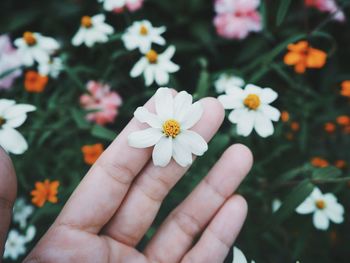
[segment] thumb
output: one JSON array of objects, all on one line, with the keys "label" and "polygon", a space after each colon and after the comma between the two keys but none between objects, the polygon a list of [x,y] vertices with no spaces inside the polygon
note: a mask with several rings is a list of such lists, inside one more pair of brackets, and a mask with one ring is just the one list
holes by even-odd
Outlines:
[{"label": "thumb", "polygon": [[12,162],[9,157],[0,146],[0,216],[0,262],[3,252],[7,234],[11,219],[12,209],[14,202],[16,198],[17,190],[17,183],[15,171],[13,167]]}]

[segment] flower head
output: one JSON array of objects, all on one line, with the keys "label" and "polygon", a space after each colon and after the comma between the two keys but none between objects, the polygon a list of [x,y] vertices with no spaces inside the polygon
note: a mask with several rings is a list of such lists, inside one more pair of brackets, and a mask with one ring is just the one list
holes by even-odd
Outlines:
[{"label": "flower head", "polygon": [[20,256],[25,254],[26,253],[26,249],[25,245],[31,241],[32,241],[35,236],[36,232],[36,230],[34,226],[29,226],[26,231],[25,235],[20,234],[17,230],[13,229],[9,231],[8,237],[5,244],[4,259],[9,258],[12,260],[17,260]]},{"label": "flower head", "polygon": [[36,182],[35,185],[35,189],[31,191],[32,199],[32,203],[38,207],[42,207],[47,201],[53,203],[57,203],[58,199],[57,198],[59,183],[58,181],[51,181],[47,179],[43,182]]},{"label": "flower head", "polygon": [[16,104],[14,100],[0,99],[0,146],[4,148],[8,152],[15,154],[20,154],[24,153],[27,149],[28,145],[26,141],[22,135],[15,129],[21,126],[25,121],[27,117],[27,113],[35,110],[36,108],[34,106],[27,104]]},{"label": "flower head", "polygon": [[29,70],[31,71],[27,71],[25,75],[24,88],[25,86],[26,91],[30,92],[37,93],[43,92],[46,86],[48,81],[48,77],[46,76],[44,76],[35,71]]},{"label": "flower head", "polygon": [[336,1],[337,0],[305,0],[305,5],[309,7],[313,7],[317,9],[322,12],[327,12],[333,14],[333,19],[338,21],[340,22],[344,22],[345,20],[345,16],[344,12],[340,9]]},{"label": "flower head", "polygon": [[154,81],[160,86],[168,84],[169,80],[169,73],[173,73],[179,71],[179,66],[172,62],[171,59],[175,52],[175,47],[170,45],[163,53],[159,54],[153,49],[149,50],[135,65],[130,72],[130,76],[135,78],[143,74],[145,79],[145,86],[150,86]]},{"label": "flower head", "polygon": [[219,100],[223,105],[225,109],[233,109],[228,118],[232,123],[237,124],[237,134],[244,136],[248,136],[254,128],[261,137],[266,137],[272,135],[274,131],[272,121],[278,121],[280,117],[280,111],[269,105],[271,103],[277,99],[278,95],[276,92],[269,88],[261,88],[252,84],[247,84],[244,90],[233,87],[226,90],[226,94],[218,97]]},{"label": "flower head", "polygon": [[313,213],[313,223],[316,228],[322,230],[327,230],[329,227],[329,221],[339,224],[343,222],[344,218],[343,219],[344,210],[343,206],[337,202],[337,198],[331,193],[323,194],[322,193],[319,188],[315,187],[313,191],[310,196],[306,198],[304,202],[297,207],[296,212],[300,214],[308,214]]},{"label": "flower head", "polygon": [[143,20],[141,21],[137,21],[132,24],[125,32],[122,37],[125,47],[129,50],[133,50],[139,48],[140,52],[145,53],[151,50],[152,43],[160,45],[165,45],[165,39],[160,35],[165,32],[166,28],[164,26],[156,28],[152,26],[152,24],[147,20]]},{"label": "flower head", "polygon": [[350,80],[345,80],[347,81],[343,81],[341,84],[341,89],[340,93],[342,96],[350,98]]},{"label": "flower head", "polygon": [[45,76],[49,76],[56,79],[59,75],[61,72],[63,68],[62,60],[58,57],[57,57],[50,59],[48,62],[44,63],[40,63],[38,69],[40,75]]},{"label": "flower head", "polygon": [[145,107],[138,107],[134,114],[135,118],[142,123],[146,123],[151,127],[147,129],[131,133],[128,138],[129,146],[137,148],[146,148],[155,145],[152,156],[154,165],[164,167],[169,163],[172,157],[181,166],[186,167],[192,163],[192,153],[198,156],[202,156],[208,147],[207,144],[202,137],[195,132],[190,130],[201,118],[203,111],[200,101],[192,104],[192,96],[184,91],[179,92],[174,98],[169,88],[159,88],[155,95],[156,114],[149,112]]},{"label": "flower head", "polygon": [[320,157],[313,157],[310,162],[311,162],[311,163],[314,167],[321,168],[327,167],[329,166],[329,162],[325,159]]},{"label": "flower head", "polygon": [[91,47],[97,43],[105,43],[108,39],[108,35],[113,34],[114,30],[113,27],[105,23],[105,15],[99,14],[91,17],[89,16],[83,16],[81,19],[81,24],[79,29],[75,35],[72,40],[72,44],[75,46],[80,46],[78,45],[84,44],[89,47]]},{"label": "flower head", "polygon": [[33,206],[27,204],[24,198],[18,198],[15,203],[13,210],[13,221],[19,224],[22,229],[26,227],[27,225],[27,221],[28,217],[32,214],[34,210]]},{"label": "flower head", "polygon": [[122,100],[118,93],[110,90],[110,86],[105,84],[100,83],[95,81],[89,81],[87,84],[87,89],[89,92],[89,94],[83,94],[80,98],[80,103],[83,108],[87,110],[94,111],[87,114],[86,118],[90,121],[95,122],[100,125],[104,125],[108,123],[113,123],[118,113],[118,109],[122,104]]},{"label": "flower head", "polygon": [[84,145],[81,149],[82,152],[84,156],[84,160],[86,164],[91,165],[92,166],[102,153],[103,151],[103,145],[100,143],[92,145]]},{"label": "flower head", "polygon": [[40,33],[35,33],[27,31],[23,35],[22,37],[15,40],[14,43],[17,48],[20,55],[23,60],[23,64],[27,66],[32,66],[35,62],[42,63],[46,63],[50,60],[50,56],[59,49],[59,44],[54,38],[42,36]]},{"label": "flower head", "polygon": [[324,51],[311,47],[307,41],[300,41],[295,44],[288,44],[288,52],[283,59],[285,64],[294,66],[294,71],[300,74],[305,72],[307,68],[321,68],[325,65],[326,61],[327,55]]},{"label": "flower head", "polygon": [[233,75],[225,74],[221,74],[217,80],[216,80],[214,85],[217,93],[222,93],[226,91],[229,87],[234,87],[241,88],[243,87],[245,83],[243,79],[239,77]]},{"label": "flower head", "polygon": [[143,5],[144,0],[97,0],[102,3],[103,3],[103,6],[106,11],[113,11],[117,13],[118,13],[122,12],[126,7],[129,11],[133,12],[141,8]]}]

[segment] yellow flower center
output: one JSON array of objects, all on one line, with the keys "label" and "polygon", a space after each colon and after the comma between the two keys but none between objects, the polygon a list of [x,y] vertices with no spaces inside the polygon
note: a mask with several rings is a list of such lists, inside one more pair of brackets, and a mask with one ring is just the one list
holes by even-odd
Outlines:
[{"label": "yellow flower center", "polygon": [[158,57],[158,53],[152,49],[146,53],[146,57],[150,63],[154,64],[157,63]]},{"label": "yellow flower center", "polygon": [[320,209],[324,209],[326,206],[325,202],[322,200],[317,200],[316,203],[315,202],[317,208]]},{"label": "yellow flower center", "polygon": [[259,96],[255,94],[249,94],[244,100],[244,105],[248,108],[252,110],[255,110],[260,106],[261,102]]},{"label": "yellow flower center", "polygon": [[23,34],[23,38],[27,45],[32,46],[36,44],[37,42],[37,41],[33,33],[28,31],[27,31]]},{"label": "yellow flower center", "polygon": [[147,35],[148,34],[148,30],[146,26],[142,25],[141,25],[139,33],[142,35]]},{"label": "yellow flower center", "polygon": [[92,27],[92,20],[90,16],[83,16],[81,20],[81,25],[86,28],[88,28]]},{"label": "yellow flower center", "polygon": [[168,137],[170,137],[175,138],[180,132],[180,126],[179,122],[173,119],[170,119],[165,122],[164,121],[163,128],[163,133]]},{"label": "yellow flower center", "polygon": [[0,127],[1,129],[2,125],[4,125],[6,121],[3,117],[0,116]]}]

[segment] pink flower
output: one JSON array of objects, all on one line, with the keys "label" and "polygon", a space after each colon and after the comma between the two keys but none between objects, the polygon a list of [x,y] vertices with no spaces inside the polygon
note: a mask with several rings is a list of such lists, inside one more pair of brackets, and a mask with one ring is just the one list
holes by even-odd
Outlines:
[{"label": "pink flower", "polygon": [[216,26],[216,30],[219,35],[225,38],[232,39],[243,39],[248,36],[249,32],[256,32],[261,31],[262,27],[261,17],[257,9],[260,3],[260,0],[215,0],[215,10],[217,14],[214,20],[214,25]]},{"label": "pink flower", "polygon": [[328,12],[332,14],[334,14],[333,19],[341,22],[345,21],[345,15],[341,9],[338,6],[335,0],[305,0],[305,5],[310,7],[314,7],[321,11],[322,12]]},{"label": "pink flower", "polygon": [[94,122],[98,124],[103,125],[114,122],[115,119],[118,113],[118,108],[122,105],[122,100],[118,93],[110,90],[110,86],[99,82],[93,81],[89,81],[87,84],[87,89],[89,92],[89,94],[83,94],[80,98],[80,103],[83,108],[87,110],[91,110],[95,112],[88,113],[86,117],[88,121]]},{"label": "pink flower", "polygon": [[20,76],[22,71],[18,68],[21,66],[21,60],[19,56],[17,50],[12,47],[10,39],[7,35],[0,35],[0,76],[5,73],[6,75],[6,72],[13,71],[2,78],[0,78],[0,89],[9,89],[12,85],[15,79]]},{"label": "pink flower", "polygon": [[142,8],[144,0],[125,0],[125,4],[124,7],[120,8],[117,8],[113,10],[116,13],[121,13],[125,10],[123,9],[126,8],[131,12],[134,12]]}]

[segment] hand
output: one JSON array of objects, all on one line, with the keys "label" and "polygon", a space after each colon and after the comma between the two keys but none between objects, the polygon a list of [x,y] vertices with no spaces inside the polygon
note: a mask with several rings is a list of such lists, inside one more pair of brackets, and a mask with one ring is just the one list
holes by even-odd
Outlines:
[{"label": "hand", "polygon": [[[155,167],[151,161],[151,149],[136,149],[128,146],[127,137],[131,132],[145,128],[137,120],[133,119],[103,154],[91,169],[74,192],[52,226],[29,255],[24,262],[29,263],[91,262],[150,263],[177,263],[181,262],[216,263],[223,262],[242,226],[246,216],[247,206],[243,198],[232,194],[250,169],[252,162],[251,152],[243,145],[230,146],[205,178],[194,190],[168,217],[148,244],[143,252],[134,249],[153,222],[163,200],[170,190],[187,170],[173,161],[165,168]],[[217,131],[223,120],[224,112],[218,100],[207,98],[202,100],[205,109],[202,118],[193,129],[208,141]],[[153,98],[144,105],[153,112]],[[200,234],[199,240],[194,244],[193,243]]]}]

